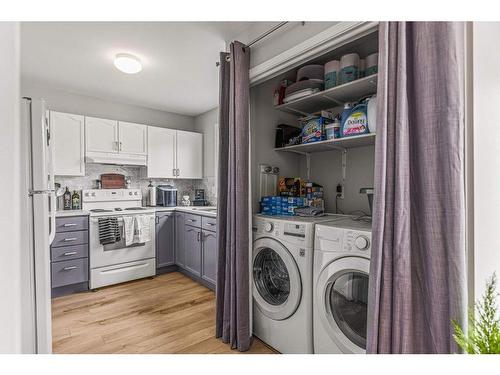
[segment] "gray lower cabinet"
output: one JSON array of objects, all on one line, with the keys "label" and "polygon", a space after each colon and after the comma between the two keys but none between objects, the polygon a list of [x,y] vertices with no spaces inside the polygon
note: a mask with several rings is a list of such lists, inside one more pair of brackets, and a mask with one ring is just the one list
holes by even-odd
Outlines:
[{"label": "gray lower cabinet", "polygon": [[185,259],[184,242],[185,222],[184,213],[180,212],[175,212],[175,264],[182,268],[185,268]]},{"label": "gray lower cabinet", "polygon": [[88,290],[89,270],[89,263],[88,259],[89,255],[88,234],[88,216],[70,216],[64,217],[56,218],[56,233],[55,238],[51,246],[51,276],[52,296],[55,297],[75,292]]},{"label": "gray lower cabinet", "polygon": [[202,232],[200,228],[194,227],[185,224],[184,239],[185,268],[185,269],[197,276],[201,276],[201,236]]},{"label": "gray lower cabinet", "polygon": [[156,268],[160,269],[164,267],[175,265],[175,212],[158,212],[156,215]]},{"label": "gray lower cabinet", "polygon": [[215,285],[216,281],[216,274],[218,258],[217,249],[217,240],[215,232],[203,230],[202,235],[203,242],[202,245],[202,258],[201,277],[205,280]]}]

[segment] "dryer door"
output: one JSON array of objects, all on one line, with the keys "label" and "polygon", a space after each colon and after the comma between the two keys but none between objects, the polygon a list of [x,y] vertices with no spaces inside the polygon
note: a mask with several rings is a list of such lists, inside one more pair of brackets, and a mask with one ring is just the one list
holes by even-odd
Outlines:
[{"label": "dryer door", "polygon": [[275,320],[282,320],[287,318],[295,312],[300,302],[302,289],[300,274],[296,263],[293,257],[290,253],[279,241],[269,238],[260,238],[253,243],[253,297],[259,309],[268,317]]},{"label": "dryer door", "polygon": [[323,269],[316,285],[316,304],[322,325],[334,343],[345,353],[364,353],[366,348],[367,311],[369,268],[370,264],[369,259],[358,257],[346,257],[335,260]]}]

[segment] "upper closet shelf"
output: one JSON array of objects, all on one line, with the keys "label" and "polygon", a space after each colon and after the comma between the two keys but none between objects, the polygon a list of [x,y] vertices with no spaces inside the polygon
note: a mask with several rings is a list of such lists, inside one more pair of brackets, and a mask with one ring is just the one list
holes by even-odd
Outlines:
[{"label": "upper closet shelf", "polygon": [[349,102],[358,100],[364,96],[368,96],[376,93],[377,89],[377,73],[345,84],[334,87],[288,103],[275,106],[275,109],[295,115],[304,116],[310,115],[319,111],[331,108],[337,106],[342,106],[345,102]]}]

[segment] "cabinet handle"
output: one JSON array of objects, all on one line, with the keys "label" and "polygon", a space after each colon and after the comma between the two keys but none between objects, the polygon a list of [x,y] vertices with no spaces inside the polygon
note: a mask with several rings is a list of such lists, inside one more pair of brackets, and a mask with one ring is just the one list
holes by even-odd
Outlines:
[{"label": "cabinet handle", "polygon": [[119,142],[117,141],[114,142],[116,150],[119,151]]},{"label": "cabinet handle", "polygon": [[188,229],[187,232],[192,232],[196,230],[193,229]]},{"label": "cabinet handle", "polygon": [[66,223],[62,226],[67,227],[72,227],[78,225],[75,223]]},{"label": "cabinet handle", "polygon": [[75,251],[71,251],[73,252],[67,252],[63,253],[63,256],[69,256],[77,254],[77,252]]},{"label": "cabinet handle", "polygon": [[200,242],[201,238],[201,232],[197,232],[197,241]]},{"label": "cabinet handle", "polygon": [[174,167],[173,172],[173,176],[176,176],[176,170]]},{"label": "cabinet handle", "polygon": [[66,238],[63,240],[68,242],[71,241],[75,241],[79,238],[73,237],[71,238]]},{"label": "cabinet handle", "polygon": [[198,220],[194,219],[188,219],[188,221],[192,222],[196,222]]},{"label": "cabinet handle", "polygon": [[211,226],[215,226],[216,224],[208,222],[207,225]]},{"label": "cabinet handle", "polygon": [[155,223],[158,224],[159,224],[159,218],[157,215],[155,218]]},{"label": "cabinet handle", "polygon": [[68,267],[64,267],[63,269],[64,271],[68,271],[77,269],[77,266],[70,266]]},{"label": "cabinet handle", "polygon": [[177,176],[180,176],[180,169],[177,169]]},{"label": "cabinet handle", "polygon": [[122,151],[122,142],[119,142],[119,151]]}]

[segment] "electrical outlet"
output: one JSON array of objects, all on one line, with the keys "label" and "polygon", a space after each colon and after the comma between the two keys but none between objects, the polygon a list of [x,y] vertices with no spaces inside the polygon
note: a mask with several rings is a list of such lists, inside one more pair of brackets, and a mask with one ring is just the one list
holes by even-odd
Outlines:
[{"label": "electrical outlet", "polygon": [[339,183],[336,188],[336,197],[340,199],[344,199],[344,187],[343,185]]}]

